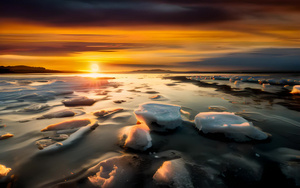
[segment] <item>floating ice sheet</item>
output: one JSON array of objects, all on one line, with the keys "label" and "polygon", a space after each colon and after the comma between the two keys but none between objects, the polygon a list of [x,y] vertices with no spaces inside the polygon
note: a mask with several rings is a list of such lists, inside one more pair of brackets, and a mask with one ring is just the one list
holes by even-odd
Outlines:
[{"label": "floating ice sheet", "polygon": [[[172,105],[159,103],[144,103],[139,106],[139,107],[135,112],[137,119],[143,121],[148,125],[150,129],[153,129],[159,131],[165,131],[169,129],[170,130],[174,129],[182,125],[182,120],[180,111],[181,107],[176,105]],[[155,126],[151,123],[155,123],[159,126]]]},{"label": "floating ice sheet", "polygon": [[195,118],[195,123],[197,128],[201,131],[206,134],[209,133],[222,133],[227,137],[233,139],[233,140],[242,142],[244,141],[248,141],[252,139],[257,140],[263,140],[268,138],[268,135],[254,127],[251,122],[249,122],[243,118],[234,114],[235,113],[223,112],[203,112],[198,114]]}]

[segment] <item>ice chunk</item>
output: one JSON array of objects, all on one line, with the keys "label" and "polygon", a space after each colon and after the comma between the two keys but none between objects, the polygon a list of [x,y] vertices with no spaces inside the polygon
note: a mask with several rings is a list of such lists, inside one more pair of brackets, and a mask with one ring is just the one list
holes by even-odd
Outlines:
[{"label": "ice chunk", "polygon": [[41,132],[46,131],[53,131],[67,129],[71,129],[85,126],[91,123],[92,122],[88,119],[76,119],[74,120],[69,120],[54,124],[50,125],[40,131],[43,131]]},{"label": "ice chunk", "polygon": [[161,98],[161,95],[156,95],[149,97],[149,99],[157,99]]},{"label": "ice chunk", "polygon": [[295,85],[294,84],[293,89],[291,92],[291,94],[300,94],[300,85]]},{"label": "ice chunk", "polygon": [[185,188],[192,188],[194,187],[191,180],[189,173],[185,167],[185,162],[181,159],[174,159],[176,160],[165,161],[161,167],[157,170],[153,177],[154,181],[159,185],[168,187]]},{"label": "ice chunk", "polygon": [[123,111],[123,108],[116,108],[114,109],[105,109],[94,112],[93,115],[94,115],[100,118],[109,116],[113,114],[118,112]]},{"label": "ice chunk", "polygon": [[55,95],[59,96],[60,95],[67,95],[72,94],[75,92],[73,91],[57,91],[56,90]]},{"label": "ice chunk", "polygon": [[44,119],[59,118],[66,117],[70,117],[75,115],[75,111],[74,113],[73,111],[68,109],[63,109],[65,110],[62,110],[54,112],[49,113],[42,116],[36,119]]},{"label": "ice chunk", "polygon": [[134,169],[138,166],[139,166],[140,161],[138,157],[139,156],[131,155],[123,155],[125,156],[113,157],[108,159],[100,162],[100,163],[93,167],[88,170],[89,174],[96,171],[95,175],[89,176],[88,179],[94,186],[105,188],[110,187],[127,187],[129,182],[134,178]]},{"label": "ice chunk", "polygon": [[[48,148],[40,148],[38,149],[43,149],[43,152],[56,151],[56,150],[64,148],[73,144],[76,142],[86,134],[90,132],[95,129],[98,125],[98,123],[95,123],[95,124],[79,128],[76,132],[72,134],[68,137],[61,135],[58,137],[52,137],[49,142],[49,144],[49,145],[45,146]],[[64,140],[61,142],[56,142],[56,141]],[[54,142],[52,143],[50,143],[50,142]]]},{"label": "ice chunk", "polygon": [[90,99],[84,96],[85,97],[81,97],[65,100],[63,100],[62,103],[66,106],[90,106],[92,105],[97,101],[93,99]]},{"label": "ice chunk", "polygon": [[195,119],[195,123],[197,128],[201,131],[206,134],[209,133],[221,133],[225,134],[226,137],[233,139],[233,140],[242,142],[244,141],[248,141],[252,139],[257,140],[263,140],[268,138],[268,135],[254,127],[251,122],[249,122],[243,118],[234,114],[235,113],[223,112],[203,112],[196,115]]},{"label": "ice chunk", "polygon": [[14,135],[10,133],[5,133],[7,134],[4,134],[0,136],[0,140],[3,140],[14,136]]},{"label": "ice chunk", "polygon": [[123,140],[125,139],[124,147],[131,148],[137,150],[144,151],[151,147],[152,146],[151,137],[149,133],[149,129],[147,125],[143,124],[138,124],[140,125],[130,126],[124,127],[121,131],[121,139]]},{"label": "ice chunk", "polygon": [[50,106],[47,104],[34,104],[32,105],[28,106],[30,107],[26,107],[20,110],[17,111],[19,112],[39,112],[44,111],[50,109]]},{"label": "ice chunk", "polygon": [[219,112],[223,112],[228,110],[224,107],[222,106],[221,106],[209,106],[208,109],[212,111]]},{"label": "ice chunk", "polygon": [[[182,121],[181,114],[180,112],[181,108],[180,106],[165,104],[159,103],[144,103],[139,106],[139,107],[135,112],[137,119],[143,121],[148,125],[151,130],[153,129],[159,131],[164,131],[174,129],[182,125]],[[153,125],[153,123],[155,123],[158,125]]]},{"label": "ice chunk", "polygon": [[116,100],[112,102],[117,103],[119,104],[127,101],[125,100]]},{"label": "ice chunk", "polygon": [[3,177],[7,176],[7,175],[11,170],[11,168],[7,168],[6,166],[0,164],[0,179]]}]

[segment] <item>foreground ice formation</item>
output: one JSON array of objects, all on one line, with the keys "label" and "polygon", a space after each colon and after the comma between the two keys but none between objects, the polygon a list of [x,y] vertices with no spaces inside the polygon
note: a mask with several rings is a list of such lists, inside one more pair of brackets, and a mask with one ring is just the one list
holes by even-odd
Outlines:
[{"label": "foreground ice formation", "polygon": [[94,115],[100,118],[106,117],[116,113],[119,112],[123,111],[123,108],[116,108],[114,109],[105,109],[94,112],[93,115]]},{"label": "foreground ice formation", "polygon": [[300,85],[295,85],[294,87],[293,85],[293,91],[292,89],[291,94],[300,94]]},{"label": "foreground ice formation", "polygon": [[142,151],[144,151],[151,147],[152,146],[151,137],[149,133],[149,129],[147,125],[143,124],[138,124],[140,125],[130,126],[124,127],[121,131],[121,139],[124,143],[124,147]]},{"label": "foreground ice formation", "polygon": [[253,140],[263,140],[268,138],[268,135],[254,127],[251,122],[249,122],[243,118],[234,114],[235,113],[223,112],[203,112],[196,115],[195,119],[195,123],[197,128],[201,131],[206,134],[209,133],[222,133],[227,137],[240,142]]},{"label": "foreground ice formation", "polygon": [[139,108],[134,112],[136,115],[137,119],[143,121],[148,125],[151,130],[164,131],[171,130],[176,128],[182,125],[182,120],[180,110],[181,112],[181,107],[179,106],[166,104],[156,103],[144,103],[139,106]]},{"label": "foreground ice formation", "polygon": [[65,110],[62,110],[54,112],[49,113],[42,116],[37,119],[44,119],[59,118],[66,117],[70,117],[75,115],[75,111],[74,113],[73,111],[68,109],[63,109]]},{"label": "foreground ice formation", "polygon": [[97,101],[93,99],[90,99],[84,96],[85,97],[80,97],[71,99],[63,100],[62,103],[66,106],[90,106],[92,105]]},{"label": "foreground ice formation", "polygon": [[181,159],[173,159],[175,160],[165,161],[163,164],[156,172],[153,177],[155,183],[161,186],[171,187],[182,188],[192,188],[194,187],[190,177],[189,173],[186,168],[185,165],[184,161]]},{"label": "foreground ice formation", "polygon": [[0,140],[3,140],[14,136],[14,135],[10,133],[5,133],[7,134],[0,135]]},{"label": "foreground ice formation", "polygon": [[11,168],[7,168],[6,166],[0,164],[0,179],[6,176],[7,176],[7,175],[11,170]]},{"label": "foreground ice formation", "polygon": [[54,131],[59,130],[70,129],[82,127],[87,125],[91,123],[92,122],[88,119],[76,119],[74,120],[69,120],[54,124],[52,124],[41,130],[41,132],[48,131]]},{"label": "foreground ice formation", "polygon": [[20,110],[17,111],[20,112],[30,112],[34,113],[44,111],[50,109],[50,106],[47,104],[33,104]]},{"label": "foreground ice formation", "polygon": [[39,141],[36,142],[36,144],[40,150],[43,150],[43,152],[56,151],[57,149],[61,149],[71,145],[75,143],[80,139],[86,134],[94,130],[98,125],[98,123],[95,123],[93,124],[79,128],[77,131],[69,136],[65,134],[61,134],[54,137],[50,137],[49,139],[43,139]]},{"label": "foreground ice formation", "polygon": [[134,170],[139,164],[139,160],[137,156],[133,155],[125,155],[123,156],[113,157],[103,161],[88,170],[89,173],[93,173],[93,171],[95,175],[89,176],[88,179],[94,186],[105,188],[112,187],[126,187],[126,186],[134,176]]}]

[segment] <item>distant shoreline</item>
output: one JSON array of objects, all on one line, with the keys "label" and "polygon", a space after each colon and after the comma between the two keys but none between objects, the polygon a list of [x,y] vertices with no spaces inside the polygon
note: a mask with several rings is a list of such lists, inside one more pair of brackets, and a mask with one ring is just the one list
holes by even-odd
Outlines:
[{"label": "distant shoreline", "polygon": [[[245,70],[237,71],[175,71],[159,69],[150,69],[148,70],[135,70],[131,71],[115,72],[100,72],[98,73],[107,74],[295,74],[300,73],[300,71],[249,71]],[[19,66],[0,66],[0,74],[38,74],[43,73],[47,74],[47,73],[51,74],[55,73],[62,74],[66,73],[69,74],[86,74],[91,72],[77,71],[67,71],[53,70],[47,69],[43,67],[33,67],[21,65],[17,65]]]}]

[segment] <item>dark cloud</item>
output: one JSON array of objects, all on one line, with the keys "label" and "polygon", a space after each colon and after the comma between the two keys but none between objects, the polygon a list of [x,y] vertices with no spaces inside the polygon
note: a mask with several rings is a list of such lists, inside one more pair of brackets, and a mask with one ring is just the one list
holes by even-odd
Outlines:
[{"label": "dark cloud", "polygon": [[162,48],[176,48],[180,46],[171,45],[154,44],[134,43],[115,43],[93,42],[20,42],[16,43],[0,44],[0,54],[28,55],[66,55],[72,53],[92,51],[97,52],[113,52],[126,49],[143,50],[153,48],[157,49]]},{"label": "dark cloud", "polygon": [[247,53],[238,53],[228,54],[222,57],[208,58],[200,61],[186,62],[179,63],[174,67],[184,67],[188,68],[189,67],[193,69],[193,70],[197,70],[201,71],[203,69],[218,70],[222,70],[226,71],[231,70],[250,70],[259,71],[257,70],[264,71],[300,71],[300,48],[272,48],[270,49],[262,49]]},{"label": "dark cloud", "polygon": [[100,43],[94,42],[96,43],[88,42],[27,42],[29,43],[11,44],[5,44],[7,45],[0,44],[0,54],[16,54],[20,55],[24,54],[29,55],[63,55],[71,53],[90,51],[98,51],[111,52],[117,50],[139,48],[145,47],[145,44],[125,43]]},{"label": "dark cloud", "polygon": [[0,3],[0,14],[1,18],[11,18],[20,19],[47,24],[62,26],[73,26],[75,25],[86,26],[125,25],[170,24],[178,24],[182,25],[191,24],[196,24],[227,21],[239,19],[239,15],[232,14],[232,13],[221,7],[207,6],[181,6],[170,4],[155,3],[147,1],[121,1],[117,2],[105,1],[84,1],[68,0],[64,1],[52,0],[45,0],[41,1],[37,0],[28,0],[24,1],[12,0],[2,0]]}]

